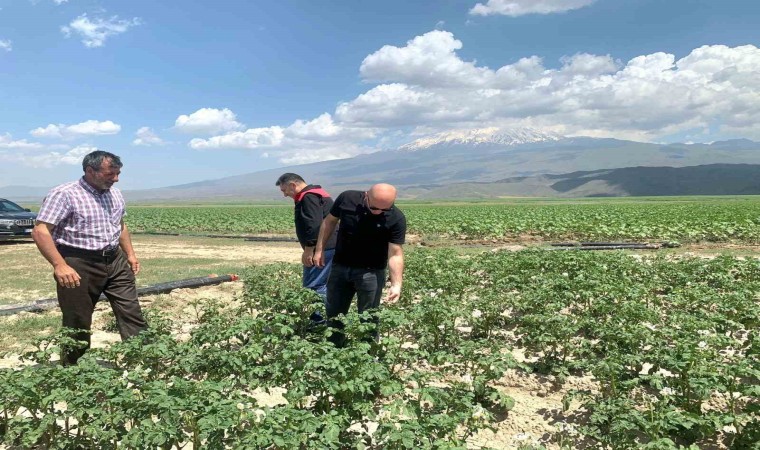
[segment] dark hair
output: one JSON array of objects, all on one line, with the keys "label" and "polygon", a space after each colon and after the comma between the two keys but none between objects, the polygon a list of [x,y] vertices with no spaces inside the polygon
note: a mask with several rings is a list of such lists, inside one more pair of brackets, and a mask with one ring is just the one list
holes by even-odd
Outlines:
[{"label": "dark hair", "polygon": [[300,175],[293,173],[285,173],[279,177],[275,184],[277,186],[278,186],[292,182],[306,182]]},{"label": "dark hair", "polygon": [[114,167],[121,168],[123,165],[119,157],[112,153],[100,150],[96,150],[86,155],[82,162],[83,171],[87,172],[85,168],[90,167],[96,172],[100,170],[103,162],[109,160],[110,166]]}]

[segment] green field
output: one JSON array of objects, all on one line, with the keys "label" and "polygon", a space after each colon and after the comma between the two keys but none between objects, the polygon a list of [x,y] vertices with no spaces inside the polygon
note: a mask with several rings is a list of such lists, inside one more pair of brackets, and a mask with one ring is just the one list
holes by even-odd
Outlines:
[{"label": "green field", "polygon": [[[347,319],[348,347],[339,350],[324,340],[327,335],[306,327],[317,296],[299,287],[300,266],[279,264],[256,268],[247,274],[244,294],[238,305],[205,304],[188,339],[175,339],[177,321],[154,319],[152,335],[89,353],[78,367],[64,368],[49,362],[61,335],[27,357],[38,364],[17,370],[0,370],[0,398],[5,413],[0,418],[2,442],[24,448],[180,448],[191,442],[194,448],[409,449],[465,449],[469,438],[505,419],[516,403],[499,380],[509,371],[545,374],[549,391],[576,377],[593,376],[595,389],[567,389],[565,410],[553,412],[556,429],[548,439],[556,448],[697,449],[719,442],[726,448],[752,448],[760,436],[760,373],[757,294],[760,289],[760,267],[756,260],[647,257],[640,261],[623,252],[603,253],[529,251],[484,253],[463,258],[451,250],[420,250],[410,254],[403,298],[380,311],[380,344],[365,340],[368,330],[353,313]],[[259,403],[253,393],[262,391],[283,393],[276,405]],[[522,347],[526,359],[516,360],[511,350]]]},{"label": "green field", "polygon": [[[299,264],[261,264],[261,258],[279,248],[289,249],[282,260],[297,260],[299,249],[296,243],[273,244],[254,253],[245,240],[137,235],[134,242],[153,278],[209,267],[246,266],[243,291],[231,303],[212,298],[197,302],[194,317],[161,317],[160,308],[151,311],[151,334],[88,353],[78,367],[62,367],[50,360],[68,340],[49,318],[24,317],[7,331],[33,335],[36,327],[56,333],[25,356],[32,365],[0,370],[0,443],[17,448],[200,448],[345,449],[482,449],[477,437],[511,423],[495,448],[544,449],[754,449],[760,441],[760,296],[760,197],[544,200],[462,203],[399,203],[408,218],[410,232],[452,248],[409,246],[401,301],[379,310],[381,342],[366,339],[370,327],[353,312],[345,319],[348,347],[340,349],[325,341],[331,331],[309,329],[308,316],[320,303],[313,293],[301,288]],[[286,205],[144,206],[129,208],[128,222],[132,230],[200,234],[292,234],[292,206]],[[741,250],[716,254],[550,251],[538,246],[515,252],[483,248],[483,243],[567,240],[677,240],[698,248]],[[512,439],[521,424],[543,423],[540,440],[518,445]],[[17,262],[19,283],[6,283],[6,290],[35,284],[30,265]],[[533,399],[555,396],[556,402],[537,410],[519,409]],[[31,258],[32,245],[7,247],[8,257]],[[49,280],[49,270],[35,253],[40,272]],[[280,395],[275,403],[261,399],[261,392]],[[233,257],[219,262],[210,254]]]},{"label": "green field", "polygon": [[[457,239],[495,239],[509,241],[528,239],[563,240],[653,240],[689,242],[717,242],[760,243],[760,196],[742,197],[701,197],[558,200],[521,199],[501,202],[439,203],[402,202],[398,205],[407,216],[409,233],[424,236],[440,236]],[[191,206],[137,206],[129,208],[127,223],[133,231],[238,234],[260,234],[264,233],[293,234],[292,209],[289,204],[280,206],[265,205]]]}]

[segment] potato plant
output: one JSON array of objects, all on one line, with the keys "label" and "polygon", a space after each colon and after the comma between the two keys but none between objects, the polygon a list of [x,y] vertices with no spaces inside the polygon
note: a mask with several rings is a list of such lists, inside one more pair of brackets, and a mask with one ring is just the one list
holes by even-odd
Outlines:
[{"label": "potato plant", "polygon": [[[352,312],[345,320],[348,345],[340,350],[328,342],[329,329],[310,329],[307,316],[320,304],[314,293],[300,288],[299,266],[279,264],[253,268],[245,276],[245,291],[232,305],[212,301],[196,306],[191,334],[180,340],[172,333],[179,324],[153,315],[151,332],[101,351],[90,351],[77,367],[62,367],[49,361],[59,345],[73,345],[66,333],[41,340],[39,348],[26,356],[37,364],[0,372],[0,438],[4,444],[24,448],[180,448],[192,442],[194,448],[337,449],[466,448],[469,437],[507,417],[515,402],[501,390],[500,381],[507,371],[548,373],[559,384],[576,375],[592,375],[596,389],[569,391],[554,442],[566,447],[693,449],[717,442],[734,449],[753,448],[760,440],[760,262],[754,258],[634,257],[624,252],[522,251],[459,256],[451,250],[418,250],[408,253],[404,288],[400,302],[380,309],[379,343],[369,338],[372,326]],[[516,362],[510,351],[520,346],[527,359]]]},{"label": "potato plant", "polygon": [[[247,275],[244,293],[234,305],[208,304],[202,307],[190,337],[181,340],[172,336],[172,323],[154,315],[150,332],[100,351],[89,351],[76,367],[63,367],[50,361],[59,345],[72,345],[64,333],[40,341],[40,348],[25,355],[36,365],[2,371],[0,430],[3,444],[31,448],[181,448],[190,443],[195,448],[267,448],[278,449],[307,448],[465,448],[467,438],[492,423],[493,414],[509,410],[514,402],[496,389],[494,382],[514,363],[508,352],[501,352],[499,341],[456,330],[458,347],[447,344],[414,348],[408,344],[418,337],[430,343],[426,329],[415,326],[425,308],[388,307],[380,312],[380,343],[369,338],[373,325],[362,321],[354,312],[345,318],[348,346],[338,349],[327,340],[330,329],[308,329],[308,315],[321,304],[315,294],[300,287],[300,267],[280,264],[251,269]],[[262,400],[260,394],[280,392],[282,396],[273,405]],[[443,307],[455,311],[455,303]],[[441,311],[451,318],[454,312]]]}]

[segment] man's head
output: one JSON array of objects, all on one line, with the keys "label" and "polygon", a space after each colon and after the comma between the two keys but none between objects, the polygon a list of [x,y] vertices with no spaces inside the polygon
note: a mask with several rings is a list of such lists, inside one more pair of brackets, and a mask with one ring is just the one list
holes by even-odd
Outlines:
[{"label": "man's head", "polygon": [[306,187],[305,180],[300,175],[293,173],[285,173],[279,177],[275,184],[275,185],[279,187],[284,196],[294,198]]},{"label": "man's head", "polygon": [[82,164],[85,175],[84,176],[85,180],[91,185],[101,190],[106,190],[119,180],[119,175],[123,164],[118,156],[106,151],[97,150],[86,155],[83,160]]},{"label": "man's head", "polygon": [[380,183],[372,186],[365,194],[366,203],[372,214],[378,215],[391,210],[396,198],[396,188],[390,184]]}]

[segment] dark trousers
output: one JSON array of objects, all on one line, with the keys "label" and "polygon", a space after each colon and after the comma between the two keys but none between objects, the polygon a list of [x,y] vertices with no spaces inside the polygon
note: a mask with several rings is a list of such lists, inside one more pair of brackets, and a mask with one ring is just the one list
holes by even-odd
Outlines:
[{"label": "dark trousers", "polygon": [[[344,324],[334,318],[341,314],[347,314],[353,297],[357,295],[357,309],[360,314],[366,311],[379,310],[382,291],[385,281],[385,269],[374,269],[347,267],[334,262],[327,283],[326,310],[328,318],[328,325],[334,329],[330,340],[338,346],[342,346],[346,338],[340,330],[344,329]],[[373,315],[371,321],[377,324],[378,318]],[[377,331],[371,333],[376,340]]]},{"label": "dark trousers", "polygon": [[[62,323],[64,327],[90,331],[91,329],[93,312],[101,294],[105,294],[111,305],[122,340],[132,337],[147,328],[138,300],[134,274],[131,269],[122,250],[118,249],[112,256],[95,255],[95,252],[79,251],[66,247],[60,247],[59,251],[66,261],[81,277],[80,286],[73,288],[68,288],[57,285],[58,302],[62,312]],[[87,342],[86,349],[66,349],[62,355],[63,364],[75,364],[90,345],[90,334],[83,332],[75,335],[75,339]]]}]

